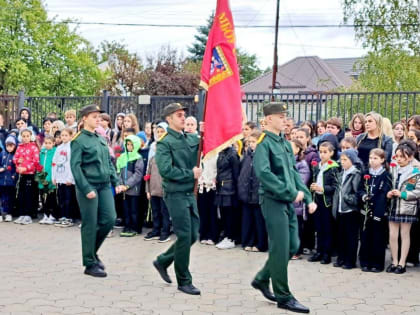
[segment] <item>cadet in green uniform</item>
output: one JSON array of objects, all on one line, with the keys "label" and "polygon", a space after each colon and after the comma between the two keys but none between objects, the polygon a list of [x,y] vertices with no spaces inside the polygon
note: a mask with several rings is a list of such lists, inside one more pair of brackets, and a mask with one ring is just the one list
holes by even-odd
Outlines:
[{"label": "cadet in green uniform", "polygon": [[80,208],[82,221],[81,230],[83,265],[86,267],[85,274],[97,277],[106,277],[105,267],[99,259],[97,255],[98,250],[114,225],[116,217],[113,195],[111,189],[111,183],[116,189],[117,194],[125,189],[123,186],[117,186],[119,181],[111,161],[106,140],[95,133],[95,129],[98,125],[99,119],[99,114],[103,112],[97,105],[89,105],[82,108],[80,112],[80,116],[83,120],[84,128],[73,139],[71,143],[71,167],[76,186],[76,195]]},{"label": "cadet in green uniform", "polygon": [[197,155],[199,143],[199,139],[197,135],[184,133],[185,115],[184,108],[181,104],[173,103],[165,107],[163,111],[163,116],[167,121],[169,125],[167,132],[161,137],[157,143],[156,152],[156,162],[161,176],[164,193],[164,200],[172,219],[173,228],[177,238],[176,242],[164,253],[158,256],[153,264],[158,271],[163,280],[169,283],[172,282],[167,272],[167,268],[174,262],[175,272],[179,290],[188,294],[199,295],[201,291],[192,285],[192,278],[189,271],[190,247],[197,240],[199,225],[199,218],[196,200],[193,192],[194,188],[194,182],[201,174],[201,168],[196,168]]},{"label": "cadet in green uniform", "polygon": [[[255,172],[261,183],[260,194],[260,202],[269,238],[269,257],[264,267],[257,274],[251,284],[256,289],[260,290],[267,299],[277,302],[278,307],[297,312],[309,313],[309,309],[298,302],[289,291],[288,282],[288,261],[297,251],[299,247],[298,225],[293,203],[303,200],[311,210],[316,209],[316,204],[312,202],[311,195],[308,189],[301,180],[295,166],[295,160],[290,143],[285,139],[282,133],[286,125],[287,107],[284,103],[271,103],[263,107],[266,124],[265,130],[260,139],[255,152],[254,161]],[[271,277],[274,294],[269,290],[269,281]]]}]

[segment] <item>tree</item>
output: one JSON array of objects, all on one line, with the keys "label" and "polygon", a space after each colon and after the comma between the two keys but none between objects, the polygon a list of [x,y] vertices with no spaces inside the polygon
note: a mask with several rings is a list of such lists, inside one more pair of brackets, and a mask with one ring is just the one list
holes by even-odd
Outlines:
[{"label": "tree", "polygon": [[257,58],[255,54],[248,54],[247,52],[240,50],[242,49],[237,49],[237,56],[240,75],[240,80],[242,85],[243,84],[252,80],[259,76],[264,72],[260,69],[257,64]]},{"label": "tree", "polygon": [[194,35],[195,41],[192,45],[192,46],[187,49],[190,54],[193,56],[189,57],[194,61],[202,61],[205,51],[205,49],[208,38],[209,33],[213,23],[214,17],[214,11],[209,17],[207,20],[207,24],[203,26],[198,27],[197,30],[198,34]]},{"label": "tree", "polygon": [[0,24],[0,93],[15,93],[24,88],[27,94],[36,95],[72,95],[95,94],[98,90],[102,75],[97,67],[95,53],[89,43],[75,32],[70,30],[66,23],[58,23],[53,20],[48,20],[47,13],[40,0],[0,0],[1,15]]},{"label": "tree", "polygon": [[344,23],[351,21],[356,25],[355,30],[356,39],[361,42],[363,47],[369,49],[368,53],[357,66],[361,71],[358,81],[350,88],[351,90],[380,91],[407,91],[420,90],[420,43],[418,35],[420,31],[418,10],[414,0],[343,0]]},{"label": "tree", "polygon": [[363,47],[373,51],[403,49],[418,55],[420,54],[420,43],[419,39],[420,27],[419,20],[420,18],[417,6],[414,0],[344,0],[343,4],[344,16],[344,23],[352,22],[358,26],[355,29],[356,38],[362,43]]},{"label": "tree", "polygon": [[[241,84],[243,84],[252,80],[262,74],[263,72],[258,66],[258,62],[256,54],[249,54],[242,49],[238,48],[237,51],[237,57],[240,74]],[[214,18],[214,12],[209,17],[205,26],[201,26],[197,28],[198,34],[194,36],[195,40],[191,47],[188,48],[188,51],[191,55],[190,59],[197,62],[201,62],[203,58],[208,37]]]},{"label": "tree", "polygon": [[146,78],[143,70],[144,70],[141,59],[135,54],[131,54],[126,51],[119,50],[115,54],[115,59],[109,61],[108,68],[105,73],[107,76],[103,88],[115,95],[138,95],[142,94]]},{"label": "tree", "polygon": [[126,44],[115,41],[110,42],[106,40],[100,43],[99,47],[96,52],[97,53],[98,61],[99,64],[110,60],[110,57],[112,54],[119,55],[129,54]]},{"label": "tree", "polygon": [[200,78],[199,71],[199,67],[197,63],[191,60],[189,60],[178,54],[177,50],[169,46],[165,47],[162,47],[158,53],[147,58],[147,63],[145,72],[146,76],[144,91],[146,94],[155,95],[193,95],[197,93]]},{"label": "tree", "polygon": [[358,79],[349,90],[358,91],[390,92],[407,91],[416,91],[420,90],[420,57],[411,55],[407,52],[403,50],[383,50],[379,52],[369,52],[358,65],[362,70]]},{"label": "tree", "polygon": [[108,90],[117,95],[138,95],[142,94],[157,95],[195,95],[198,91],[200,65],[193,61],[185,58],[179,54],[177,50],[170,47],[161,47],[160,51],[147,57],[144,64],[140,58],[135,54],[128,52],[123,45],[113,42],[111,45],[105,44],[101,46],[100,56],[115,54],[115,58],[111,58],[106,72],[107,78],[103,84],[103,88]]}]

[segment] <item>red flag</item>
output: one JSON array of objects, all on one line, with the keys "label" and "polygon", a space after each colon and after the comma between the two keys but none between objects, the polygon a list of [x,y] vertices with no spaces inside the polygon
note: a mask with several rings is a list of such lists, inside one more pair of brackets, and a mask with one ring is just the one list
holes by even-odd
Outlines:
[{"label": "red flag", "polygon": [[236,141],[242,138],[242,131],[243,113],[241,101],[241,97],[240,80],[235,47],[235,36],[233,19],[228,0],[218,0],[216,12],[212,27],[210,31],[203,60],[201,72],[201,81],[200,85],[207,90],[206,112],[204,117],[205,125],[205,135],[203,143],[203,153],[205,159],[216,154]]}]

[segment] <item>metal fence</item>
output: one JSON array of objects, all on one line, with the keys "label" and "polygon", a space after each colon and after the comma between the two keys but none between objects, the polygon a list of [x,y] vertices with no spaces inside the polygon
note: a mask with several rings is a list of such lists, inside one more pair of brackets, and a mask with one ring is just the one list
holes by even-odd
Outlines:
[{"label": "metal fence", "polygon": [[64,120],[64,114],[67,110],[72,109],[77,111],[84,106],[90,104],[101,104],[102,97],[28,97],[24,99],[24,106],[31,109],[31,119],[33,123],[37,126],[42,126],[42,122],[45,117],[50,113],[55,112],[60,119]]},{"label": "metal fence", "polygon": [[344,124],[350,121],[352,117],[355,113],[366,113],[372,111],[379,112],[382,116],[387,117],[393,122],[405,119],[415,114],[420,114],[420,92],[367,92],[365,93],[281,93],[277,94],[257,93],[247,93],[245,96],[244,105],[248,120],[259,121],[262,116],[262,107],[274,97],[275,101],[282,101],[288,104],[289,115],[297,122],[308,120],[316,121],[333,117],[341,117]]},{"label": "metal fence", "polygon": [[162,119],[161,114],[164,107],[169,104],[175,102],[183,104],[187,109],[187,115],[197,116],[198,111],[198,107],[195,101],[195,96],[150,96],[150,103],[144,104],[140,101],[138,96],[129,97],[113,96],[108,96],[105,108],[112,118],[113,120],[119,112],[128,113],[134,113],[138,119],[140,127],[141,129],[146,122],[151,122]]},{"label": "metal fence", "polygon": [[4,127],[8,128],[14,124],[14,122],[17,118],[17,112],[16,110],[18,106],[18,97],[16,96],[4,95],[0,95],[0,113],[3,117],[4,121]]},{"label": "metal fence", "polygon": [[129,96],[125,97],[119,96],[110,96],[108,91],[104,91],[103,96],[72,97],[27,97],[21,92],[16,96],[12,96],[0,95],[0,112],[4,117],[6,121],[5,126],[11,128],[17,118],[19,111],[22,107],[28,107],[31,111],[32,115],[31,119],[34,124],[38,126],[42,126],[42,120],[50,113],[56,113],[58,118],[64,120],[64,114],[67,110],[72,109],[78,111],[84,106],[91,104],[96,104],[110,114],[112,120],[114,120],[117,113],[133,113],[137,116],[140,126],[144,126],[145,122],[149,121],[160,120],[162,109],[167,105],[173,102],[178,102],[187,107],[187,114],[195,116],[198,114],[198,108],[195,96],[151,96],[149,100],[146,104],[141,102],[141,97],[135,96]]},{"label": "metal fence", "polygon": [[[371,111],[375,111],[388,118],[393,122],[405,119],[415,114],[420,114],[420,91],[415,92],[389,92],[367,93],[281,93],[277,94],[257,93],[248,93],[244,95],[243,104],[248,120],[257,121],[262,117],[262,106],[271,100],[273,95],[275,100],[287,102],[289,110],[289,115],[293,117],[296,122],[307,120],[316,121],[333,117],[342,117],[344,125],[350,120],[354,113],[360,112],[365,113]],[[195,96],[154,96],[148,97],[140,96],[130,96],[126,97],[112,96],[105,90],[102,96],[74,97],[26,97],[22,92],[17,96],[0,95],[0,111],[4,116],[6,121],[5,125],[10,126],[17,117],[19,108],[25,106],[30,108],[32,112],[32,122],[41,127],[42,120],[48,113],[55,112],[60,119],[64,119],[64,112],[69,109],[79,110],[83,106],[94,103],[101,106],[114,120],[117,113],[133,113],[137,116],[140,126],[144,126],[144,122],[159,120],[163,107],[172,102],[178,102],[187,107],[187,114],[200,117],[200,107]]]}]

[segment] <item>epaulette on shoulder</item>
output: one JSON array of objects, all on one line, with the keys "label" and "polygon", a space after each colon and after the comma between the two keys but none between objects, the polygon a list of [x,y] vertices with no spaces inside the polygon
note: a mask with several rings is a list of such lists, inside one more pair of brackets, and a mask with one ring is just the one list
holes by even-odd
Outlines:
[{"label": "epaulette on shoulder", "polygon": [[237,153],[240,158],[242,157],[243,148],[243,144],[241,140],[238,140],[237,143],[238,147],[238,151]]},{"label": "epaulette on shoulder", "polygon": [[81,131],[79,131],[79,132],[75,134],[76,135],[72,138],[72,142],[73,141],[78,138],[78,137],[81,133]]},{"label": "epaulette on shoulder", "polygon": [[166,132],[157,140],[160,141],[161,141],[166,137],[168,133]]},{"label": "epaulette on shoulder", "polygon": [[257,142],[257,144],[261,143],[266,135],[265,133],[262,133],[259,138]]}]

